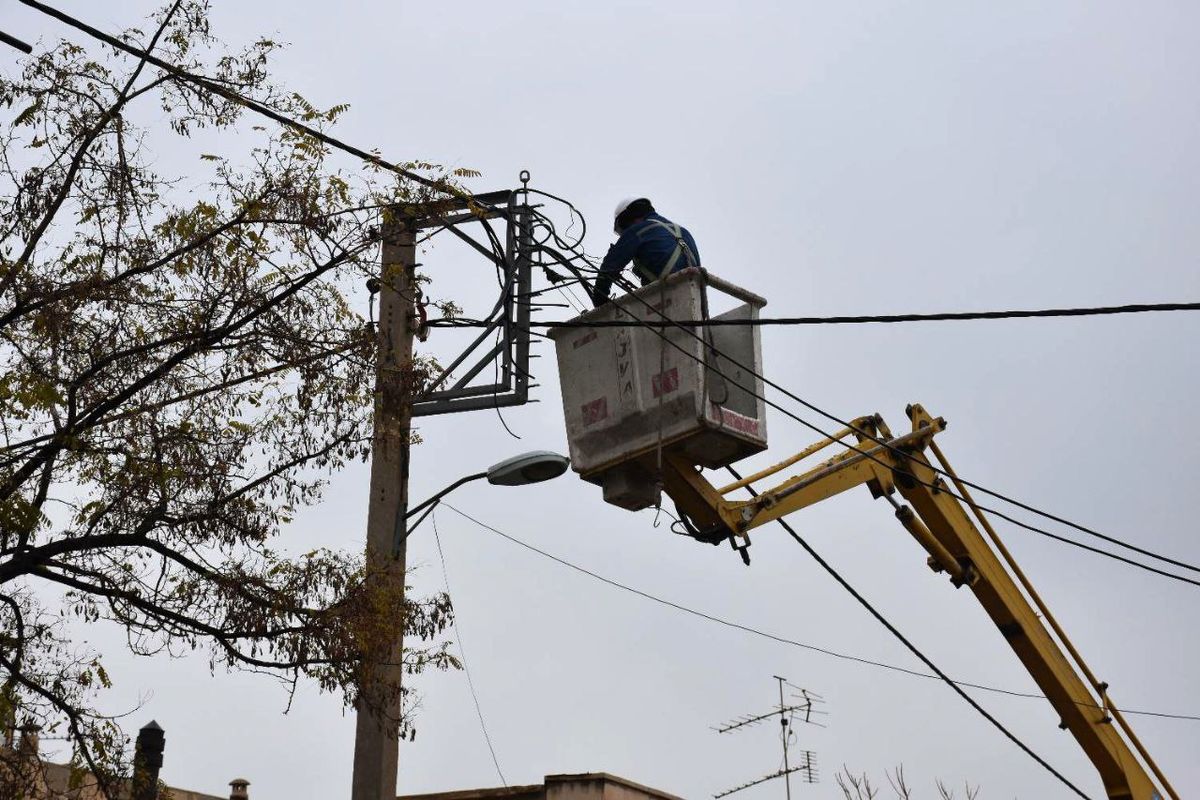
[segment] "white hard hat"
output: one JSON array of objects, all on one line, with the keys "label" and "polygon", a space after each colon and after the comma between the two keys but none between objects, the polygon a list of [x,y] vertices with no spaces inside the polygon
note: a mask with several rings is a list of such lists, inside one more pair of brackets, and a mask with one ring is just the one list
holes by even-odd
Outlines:
[{"label": "white hard hat", "polygon": [[614,219],[618,217],[634,202],[639,199],[637,196],[632,196],[622,199],[617,205],[613,214]]},{"label": "white hard hat", "polygon": [[621,200],[617,205],[613,213],[614,223],[614,232],[620,233],[616,221],[624,211],[625,211],[635,202],[640,198],[637,196],[630,196]]}]

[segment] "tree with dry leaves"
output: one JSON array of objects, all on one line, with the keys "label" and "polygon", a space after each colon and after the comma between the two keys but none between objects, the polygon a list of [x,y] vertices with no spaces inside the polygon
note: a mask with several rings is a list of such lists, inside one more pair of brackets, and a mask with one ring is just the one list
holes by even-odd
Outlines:
[{"label": "tree with dry leaves", "polygon": [[[127,742],[116,721],[97,712],[97,695],[111,682],[99,656],[72,643],[72,626],[103,621],[120,627],[137,654],[168,656],[206,648],[212,667],[266,671],[294,686],[303,678],[356,704],[360,657],[402,623],[411,646],[402,656],[408,672],[456,666],[441,636],[452,614],[447,596],[409,602],[379,589],[358,553],[327,549],[289,555],[280,534],[303,508],[319,501],[329,473],[369,455],[376,337],[353,295],[377,272],[381,208],[427,201],[456,176],[437,173],[434,190],[380,169],[344,163],[314,138],[249,117],[234,92],[319,129],[330,127],[346,107],[321,110],[270,81],[267,67],[277,44],[264,40],[227,52],[209,29],[206,1],[178,0],[153,18],[147,31],[127,30],[124,38],[228,91],[216,93],[127,55],[62,42],[28,59],[0,82],[0,274],[0,726],[40,725],[43,736],[69,740],[78,773],[90,773],[109,796],[127,771]],[[405,386],[415,391],[423,371],[413,364]]]}]

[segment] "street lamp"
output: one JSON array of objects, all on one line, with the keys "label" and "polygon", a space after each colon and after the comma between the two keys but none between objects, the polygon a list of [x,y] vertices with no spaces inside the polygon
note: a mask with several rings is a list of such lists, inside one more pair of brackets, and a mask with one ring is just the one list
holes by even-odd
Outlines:
[{"label": "street lamp", "polygon": [[400,545],[434,508],[443,497],[466,483],[485,478],[493,485],[508,486],[517,486],[537,483],[553,479],[564,473],[570,465],[570,460],[566,457],[551,451],[532,451],[506,459],[491,466],[486,471],[468,475],[456,481],[426,500],[410,509],[403,519],[404,523],[418,513],[419,517],[410,525],[402,525],[402,520],[397,520],[395,536],[394,553]]}]

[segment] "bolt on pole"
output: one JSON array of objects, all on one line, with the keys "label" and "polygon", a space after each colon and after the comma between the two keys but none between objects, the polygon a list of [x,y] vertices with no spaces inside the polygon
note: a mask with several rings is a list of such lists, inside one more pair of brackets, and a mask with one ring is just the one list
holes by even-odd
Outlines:
[{"label": "bolt on pole", "polygon": [[[415,267],[414,221],[385,211],[382,238],[374,427],[367,529],[366,560],[368,579],[377,581],[376,588],[403,596],[406,544],[395,536],[396,527],[403,524],[407,506],[411,409],[411,366],[413,350],[413,271]],[[380,642],[364,653],[357,712],[351,800],[392,800],[396,797],[401,699],[403,620],[398,619],[390,641]]]}]

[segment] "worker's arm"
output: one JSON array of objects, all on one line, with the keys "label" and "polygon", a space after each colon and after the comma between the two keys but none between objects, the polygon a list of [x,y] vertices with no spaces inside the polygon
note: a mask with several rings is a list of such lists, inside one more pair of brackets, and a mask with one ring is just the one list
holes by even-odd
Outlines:
[{"label": "worker's arm", "polygon": [[636,254],[639,241],[637,233],[632,230],[626,230],[609,249],[602,263],[592,291],[592,299],[594,306],[598,307],[608,301],[610,291],[612,283],[632,260]]}]

